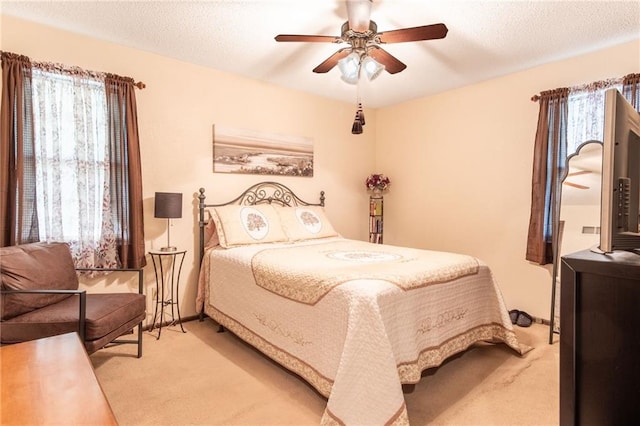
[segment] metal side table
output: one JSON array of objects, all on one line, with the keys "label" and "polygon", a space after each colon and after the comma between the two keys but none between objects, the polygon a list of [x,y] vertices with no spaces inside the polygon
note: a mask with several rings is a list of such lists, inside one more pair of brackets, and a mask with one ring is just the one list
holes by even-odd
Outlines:
[{"label": "metal side table", "polygon": [[[158,327],[158,334],[157,339],[160,338],[162,327],[166,325],[170,326],[176,324],[175,312],[177,312],[177,321],[183,333],[186,333],[183,327],[180,314],[179,301],[179,281],[186,250],[181,251],[149,251],[152,259],[154,268],[156,283],[156,302],[153,323],[149,331],[153,331],[154,328]],[[165,325],[164,316],[165,310],[169,305],[171,308],[171,322]],[[159,323],[157,323],[158,309],[160,309],[160,314]],[[167,263],[166,270],[163,260]],[[176,266],[178,263],[178,269],[176,275]]]}]

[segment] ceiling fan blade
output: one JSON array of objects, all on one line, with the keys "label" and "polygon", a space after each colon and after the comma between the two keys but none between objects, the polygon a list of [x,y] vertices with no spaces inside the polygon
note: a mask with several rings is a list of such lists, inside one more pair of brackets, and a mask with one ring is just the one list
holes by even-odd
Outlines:
[{"label": "ceiling fan blade", "polygon": [[381,43],[396,43],[425,40],[438,39],[444,38],[447,35],[448,29],[443,23],[429,25],[388,31],[379,33],[378,36]]},{"label": "ceiling fan blade", "polygon": [[570,182],[567,181],[563,182],[565,185],[573,187],[579,189],[589,189],[589,187],[587,186],[577,184]]},{"label": "ceiling fan blade", "polygon": [[394,74],[403,71],[406,67],[406,65],[390,54],[381,48],[377,46],[372,46],[372,48],[368,50],[368,55],[374,59],[381,64],[385,65],[385,70],[391,74]]},{"label": "ceiling fan blade", "polygon": [[339,50],[324,61],[315,68],[314,67],[313,72],[318,73],[325,73],[329,71],[337,65],[338,61],[342,59],[350,54],[351,50],[350,48],[344,48]]},{"label": "ceiling fan blade", "polygon": [[369,30],[372,0],[347,0],[346,4],[347,6],[347,11],[349,26],[350,29],[354,31],[363,33]]},{"label": "ceiling fan blade", "polygon": [[275,36],[275,40],[278,42],[323,42],[338,43],[342,41],[341,37],[335,36],[311,35],[292,35],[283,34]]},{"label": "ceiling fan blade", "polygon": [[580,170],[582,171],[573,172],[568,174],[567,176],[576,176],[580,175],[589,174],[593,172],[589,170]]}]

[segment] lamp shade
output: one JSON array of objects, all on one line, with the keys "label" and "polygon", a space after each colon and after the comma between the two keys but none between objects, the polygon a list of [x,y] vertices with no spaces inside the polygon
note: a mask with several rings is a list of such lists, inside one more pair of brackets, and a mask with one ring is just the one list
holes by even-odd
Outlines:
[{"label": "lamp shade", "polygon": [[182,193],[155,192],[155,202],[154,217],[159,218],[182,218]]},{"label": "lamp shade", "polygon": [[371,81],[378,77],[382,72],[385,68],[385,66],[381,64],[369,56],[365,56],[362,62],[361,66],[363,67],[368,78]]},{"label": "lamp shade", "polygon": [[338,67],[341,73],[341,79],[349,84],[357,84],[359,77],[360,62],[360,58],[359,53],[353,52],[346,57],[338,61]]}]

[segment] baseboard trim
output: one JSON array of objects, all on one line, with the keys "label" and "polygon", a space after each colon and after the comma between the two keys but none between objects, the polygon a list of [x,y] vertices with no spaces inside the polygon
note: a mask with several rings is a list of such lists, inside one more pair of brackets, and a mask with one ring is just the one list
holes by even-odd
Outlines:
[{"label": "baseboard trim", "polygon": [[550,320],[544,319],[542,318],[534,317],[534,322],[545,325],[549,326],[551,325]]},{"label": "baseboard trim", "polygon": [[149,324],[145,325],[142,326],[143,331],[148,331],[152,328],[157,329],[155,328],[166,327],[172,324],[178,325],[181,324],[199,319],[199,315],[191,315],[193,316],[188,316],[183,318],[179,321],[166,321],[165,322],[161,324],[157,323],[153,325]]}]

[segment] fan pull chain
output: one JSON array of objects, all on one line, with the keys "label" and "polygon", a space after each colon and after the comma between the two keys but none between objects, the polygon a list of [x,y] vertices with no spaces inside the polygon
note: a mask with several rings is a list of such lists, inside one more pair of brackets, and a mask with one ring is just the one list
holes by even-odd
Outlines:
[{"label": "fan pull chain", "polygon": [[360,81],[358,78],[357,91],[357,104],[358,104],[353,125],[352,126],[352,134],[361,134],[363,131],[363,127],[365,124],[365,118],[360,97]]},{"label": "fan pull chain", "polygon": [[352,127],[351,133],[354,134],[360,134],[364,131],[363,130],[362,124],[360,120],[359,114],[357,111],[355,117]]}]

